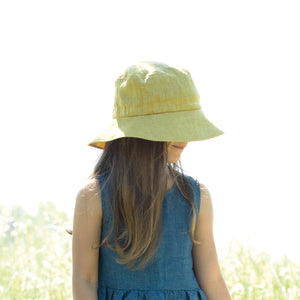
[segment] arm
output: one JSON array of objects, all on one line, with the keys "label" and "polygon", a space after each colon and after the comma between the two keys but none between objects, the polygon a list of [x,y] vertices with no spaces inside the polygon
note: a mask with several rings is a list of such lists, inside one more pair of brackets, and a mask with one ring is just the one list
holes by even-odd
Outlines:
[{"label": "arm", "polygon": [[101,234],[102,211],[101,200],[101,195],[97,180],[93,179],[78,193],[74,212],[73,227],[72,250],[73,272],[73,300],[97,300],[98,268],[99,248],[95,248],[100,244]]},{"label": "arm", "polygon": [[205,186],[201,184],[200,186],[201,190],[201,205],[196,224],[195,233],[195,239],[201,244],[194,244],[192,252],[193,256],[195,274],[199,284],[209,300],[230,300],[231,298],[228,290],[223,278],[218,261],[213,234],[213,211],[211,198],[209,192]]}]

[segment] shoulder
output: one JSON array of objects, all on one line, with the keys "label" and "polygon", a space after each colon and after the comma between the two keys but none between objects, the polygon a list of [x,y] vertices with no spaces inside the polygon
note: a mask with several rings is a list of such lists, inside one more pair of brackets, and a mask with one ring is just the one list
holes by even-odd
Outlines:
[{"label": "shoulder", "polygon": [[193,190],[197,190],[201,195],[201,202],[204,199],[210,198],[210,194],[208,188],[204,184],[199,182],[198,179],[188,175],[185,175],[186,178],[188,182],[191,186]]},{"label": "shoulder", "polygon": [[186,174],[184,175],[186,179],[193,187],[197,187],[200,191],[201,193],[201,197],[210,197],[210,194],[208,188],[204,184],[199,182],[197,178],[191,177],[193,176],[187,175]]},{"label": "shoulder", "polygon": [[201,199],[204,200],[209,201],[207,200],[211,199],[210,193],[207,187],[202,183],[198,184],[200,185]]},{"label": "shoulder", "polygon": [[201,190],[201,186],[198,180],[198,179],[195,178],[186,174],[184,175],[189,187],[191,194],[196,210],[196,214],[198,215],[200,208],[202,200]]},{"label": "shoulder", "polygon": [[207,213],[212,214],[213,209],[212,206],[212,201],[210,193],[208,189],[204,184],[200,183],[201,202],[200,214],[201,213]]},{"label": "shoulder", "polygon": [[202,183],[199,182],[198,179],[188,175],[185,175],[185,176],[192,188],[193,193],[196,198],[197,211],[200,215],[200,213],[205,214],[205,213],[212,214],[212,202],[210,193],[207,187],[207,186]]},{"label": "shoulder", "polygon": [[198,179],[195,178],[189,175],[184,174],[185,179],[186,179],[190,186],[194,189],[198,189],[200,188],[200,184],[198,180]]},{"label": "shoulder", "polygon": [[102,212],[101,203],[101,193],[99,184],[97,179],[93,178],[88,180],[79,191],[76,198],[76,205],[75,205],[77,213],[100,213]]}]

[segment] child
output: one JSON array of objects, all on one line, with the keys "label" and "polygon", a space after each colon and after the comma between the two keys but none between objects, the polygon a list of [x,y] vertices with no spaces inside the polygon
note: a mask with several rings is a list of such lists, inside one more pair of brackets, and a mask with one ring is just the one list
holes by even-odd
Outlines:
[{"label": "child", "polygon": [[146,62],[131,66],[116,80],[115,101],[112,121],[105,131],[101,132],[89,145],[104,150],[95,168],[90,181],[78,194],[75,207],[73,229],[73,291],[74,299],[117,299],[196,299],[223,300],[231,299],[219,267],[212,231],[212,207],[210,195],[205,186],[183,173],[179,162],[180,156],[189,141],[196,141],[208,139],[221,135],[221,131],[205,118],[200,106],[198,93],[188,71],[175,69],[161,63]]}]

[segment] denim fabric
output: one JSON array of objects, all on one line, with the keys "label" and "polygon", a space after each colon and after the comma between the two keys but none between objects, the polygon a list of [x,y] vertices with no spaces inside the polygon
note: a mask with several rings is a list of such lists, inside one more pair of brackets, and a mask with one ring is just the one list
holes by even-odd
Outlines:
[{"label": "denim fabric", "polygon": [[[153,260],[142,270],[130,270],[127,266],[116,263],[115,258],[117,257],[115,252],[105,246],[100,248],[99,263],[98,299],[104,300],[108,299],[112,300],[127,299],[125,300],[144,299],[195,299],[208,300],[199,286],[193,271],[192,248],[192,241],[190,236],[191,210],[189,203],[182,195],[175,184],[171,189],[166,192],[163,203],[162,214],[162,234],[160,244]],[[102,239],[109,234],[112,223],[111,211],[106,187],[104,185],[103,177],[98,178],[101,189],[103,215],[102,230]],[[193,198],[197,213],[200,207],[200,187],[198,182],[191,177],[187,176],[192,188]]]}]

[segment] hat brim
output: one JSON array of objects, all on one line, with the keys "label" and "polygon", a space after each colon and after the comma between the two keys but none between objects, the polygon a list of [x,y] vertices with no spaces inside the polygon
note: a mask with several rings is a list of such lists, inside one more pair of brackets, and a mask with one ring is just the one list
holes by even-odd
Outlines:
[{"label": "hat brim", "polygon": [[224,133],[208,120],[201,109],[195,109],[186,111],[162,113],[158,114],[136,116],[113,119],[108,127],[97,136],[89,145],[90,146],[102,149],[104,148],[105,142],[125,137],[135,137],[154,141],[177,142],[185,142],[207,140],[221,135]]}]

